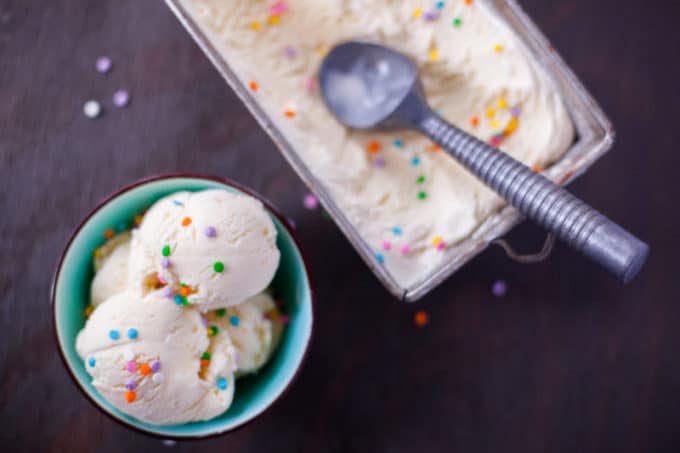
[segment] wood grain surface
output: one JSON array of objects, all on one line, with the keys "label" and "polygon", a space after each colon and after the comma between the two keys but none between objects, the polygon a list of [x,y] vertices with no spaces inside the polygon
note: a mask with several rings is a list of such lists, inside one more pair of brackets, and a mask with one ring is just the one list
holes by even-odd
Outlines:
[{"label": "wood grain surface", "polygon": [[[286,452],[440,452],[680,452],[680,279],[677,262],[680,245],[678,158],[680,9],[678,1],[588,0],[523,0],[523,4],[613,120],[618,136],[613,150],[571,188],[574,192],[652,244],[651,260],[636,280],[626,288],[562,245],[546,263],[524,266],[511,263],[500,250],[490,249],[415,306],[399,303],[388,295],[332,223],[301,205],[306,189],[161,0],[0,0],[0,437],[1,451],[181,451]],[[137,178],[170,171],[200,172],[232,178],[257,190],[296,221],[304,248],[310,257],[318,295],[317,328],[308,360],[292,390],[260,419],[233,434],[200,442],[181,442],[171,447],[117,425],[83,398],[63,368],[54,341],[49,298],[50,281],[60,253],[73,228],[102,197]],[[509,236],[528,250],[539,246],[543,235],[535,228],[524,224]],[[81,113],[84,101],[98,98],[106,108],[101,119],[89,120]],[[118,88],[129,89],[133,102],[123,111],[112,106],[111,95]],[[94,71],[94,60],[102,54],[113,57],[114,70],[104,77]],[[506,279],[510,289],[504,298],[492,297],[490,287],[496,279]],[[413,316],[417,309],[427,310],[431,322],[424,328],[414,327]]]}]

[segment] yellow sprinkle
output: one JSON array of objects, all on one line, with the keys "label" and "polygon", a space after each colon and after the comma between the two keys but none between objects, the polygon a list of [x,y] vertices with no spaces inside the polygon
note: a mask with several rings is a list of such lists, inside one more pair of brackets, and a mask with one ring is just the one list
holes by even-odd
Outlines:
[{"label": "yellow sprinkle", "polygon": [[488,108],[486,111],[486,116],[489,118],[493,118],[495,115],[495,110],[492,108]]},{"label": "yellow sprinkle", "polygon": [[258,31],[260,29],[260,25],[261,25],[259,21],[253,21],[250,25],[250,29],[251,27],[254,31]]},{"label": "yellow sprinkle", "polygon": [[93,253],[93,255],[96,259],[97,258],[101,255],[101,250],[100,248],[96,248]]},{"label": "yellow sprinkle", "polygon": [[318,45],[316,48],[316,52],[319,56],[320,58],[324,58],[327,54],[329,52],[329,48],[327,46],[323,45]]},{"label": "yellow sprinkle", "polygon": [[503,47],[501,44],[497,44],[494,48],[494,51],[498,53],[502,52],[504,48]]},{"label": "yellow sprinkle", "polygon": [[429,51],[429,56],[430,60],[435,61],[438,59],[438,51],[437,49],[433,49]]},{"label": "yellow sprinkle", "polygon": [[280,16],[276,15],[272,15],[268,17],[267,23],[271,25],[278,24],[280,21]]},{"label": "yellow sprinkle", "polygon": [[519,122],[517,118],[513,117],[508,123],[506,127],[504,132],[507,134],[511,134],[512,133],[517,129]]},{"label": "yellow sprinkle", "polygon": [[500,109],[504,109],[507,107],[507,103],[506,99],[501,97],[498,101],[498,108]]},{"label": "yellow sprinkle", "polygon": [[92,313],[94,309],[95,308],[91,305],[88,305],[83,311],[84,316],[86,319],[89,318]]},{"label": "yellow sprinkle", "polygon": [[432,240],[432,245],[438,245],[442,240],[441,236],[435,236]]},{"label": "yellow sprinkle", "polygon": [[420,17],[422,14],[422,8],[418,7],[413,11],[413,17],[416,18]]},{"label": "yellow sprinkle", "polygon": [[134,216],[134,223],[135,225],[139,225],[141,223],[143,216],[140,214],[138,214]]},{"label": "yellow sprinkle", "polygon": [[491,127],[495,129],[499,128],[500,126],[499,122],[497,120],[493,120],[491,123]]}]

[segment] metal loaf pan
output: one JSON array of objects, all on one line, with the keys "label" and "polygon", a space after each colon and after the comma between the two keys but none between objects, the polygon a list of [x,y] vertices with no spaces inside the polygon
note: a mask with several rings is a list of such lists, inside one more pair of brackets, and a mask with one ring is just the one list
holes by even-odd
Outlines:
[{"label": "metal loaf pan", "polygon": [[[414,284],[408,287],[401,287],[377,260],[373,250],[362,238],[332,197],[299,156],[296,150],[256,101],[236,75],[231,66],[193,19],[180,0],[165,0],[169,7],[279,148],[282,154],[302,179],[317,196],[329,214],[363,259],[386,288],[395,296],[404,301],[414,301],[424,296],[474,257],[484,251],[491,241],[504,235],[520,221],[521,217],[514,208],[507,206],[491,216],[479,226],[471,236],[449,249],[449,260]],[[543,172],[547,177],[560,184],[567,184],[582,174],[612,146],[614,135],[611,123],[599,106],[532,21],[524,12],[515,0],[478,0],[494,16],[505,23],[515,34],[518,40],[545,71],[556,87],[573,121],[576,132],[575,141],[561,159]]]}]

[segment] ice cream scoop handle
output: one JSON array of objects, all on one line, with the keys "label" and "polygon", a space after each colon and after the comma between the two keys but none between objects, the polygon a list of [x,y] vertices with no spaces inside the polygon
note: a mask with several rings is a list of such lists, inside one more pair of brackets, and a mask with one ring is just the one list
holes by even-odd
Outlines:
[{"label": "ice cream scoop handle", "polygon": [[649,246],[567,191],[501,151],[479,140],[449,124],[436,114],[430,114],[418,124],[421,130],[450,154],[460,163],[495,191],[525,216],[556,236],[606,269],[624,282],[628,282],[638,273],[645,261],[649,251]]}]

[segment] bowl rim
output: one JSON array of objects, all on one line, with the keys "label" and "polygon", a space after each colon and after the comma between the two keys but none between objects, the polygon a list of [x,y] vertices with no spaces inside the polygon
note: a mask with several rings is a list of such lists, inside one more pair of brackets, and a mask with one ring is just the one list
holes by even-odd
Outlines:
[{"label": "bowl rim", "polygon": [[[314,320],[316,316],[316,298],[312,275],[310,271],[309,260],[303,249],[292,224],[268,199],[253,190],[227,178],[197,173],[185,172],[174,172],[155,175],[138,179],[121,187],[103,198],[81,219],[73,230],[61,253],[53,275],[50,287],[50,302],[52,310],[52,328],[58,352],[66,370],[78,389],[92,405],[111,419],[125,427],[129,428],[146,435],[165,440],[198,440],[212,438],[233,432],[251,423],[267,412],[287,394],[293,384],[297,379],[309,356],[310,345],[314,336]],[[84,225],[98,212],[116,198],[143,185],[174,178],[198,179],[223,184],[243,192],[261,201],[268,211],[281,223],[293,242],[302,259],[303,267],[307,277],[310,300],[311,318],[310,331],[299,365],[290,379],[281,391],[266,408],[249,419],[237,425],[225,430],[196,435],[184,435],[164,434],[141,427],[126,420],[121,419],[105,410],[100,405],[80,383],[67,359],[64,351],[61,346],[57,325],[56,298],[56,288],[65,257]]]}]

